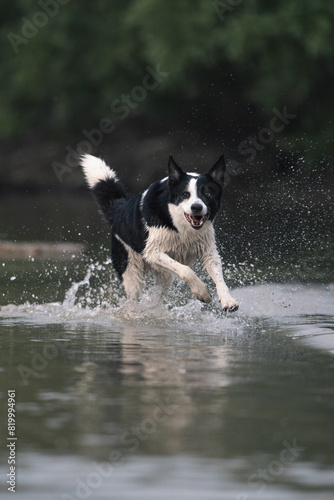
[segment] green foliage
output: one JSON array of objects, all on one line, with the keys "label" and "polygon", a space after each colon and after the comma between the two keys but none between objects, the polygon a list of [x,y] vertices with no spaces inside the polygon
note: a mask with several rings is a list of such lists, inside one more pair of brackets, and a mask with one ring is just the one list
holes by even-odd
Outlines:
[{"label": "green foliage", "polygon": [[[334,82],[334,3],[323,0],[292,0],[288,2],[257,0],[169,0],[82,0],[78,2],[70,0],[62,6],[55,0],[4,0],[0,5],[2,50],[0,65],[0,133],[2,137],[13,137],[35,129],[42,129],[56,135],[74,132],[110,114],[110,104],[123,93],[129,93],[133,87],[142,83],[147,64],[154,68],[158,65],[170,74],[154,92],[154,99],[146,99],[140,106],[141,112],[153,105],[162,111],[167,101],[169,108],[177,99],[191,101],[194,90],[206,81],[215,85],[228,98],[233,98],[233,89],[223,76],[225,70],[233,74],[240,90],[240,104],[233,117],[244,116],[243,102],[262,110],[264,121],[272,116],[272,108],[286,106],[298,113],[298,125],[290,129],[292,139],[307,134],[308,138],[318,144],[315,148],[319,153],[325,146],[329,151],[333,150],[331,128],[333,99],[331,90]],[[57,13],[48,16],[46,26],[36,28],[36,33],[28,39],[21,33],[27,19],[33,23],[42,4],[56,4]],[[211,115],[221,117],[213,99]],[[12,34],[23,37],[23,42],[15,46]],[[227,123],[232,117],[224,116]]]}]

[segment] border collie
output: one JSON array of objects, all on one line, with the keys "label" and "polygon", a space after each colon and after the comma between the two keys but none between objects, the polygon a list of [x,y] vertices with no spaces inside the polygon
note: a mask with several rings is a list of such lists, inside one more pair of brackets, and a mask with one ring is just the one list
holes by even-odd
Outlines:
[{"label": "border collie", "polygon": [[135,197],[129,197],[126,189],[113,170],[108,167],[104,161],[96,157],[86,154],[80,160],[87,183],[92,192],[104,219],[111,227],[111,256],[113,265],[123,284],[128,298],[137,299],[142,293],[145,272],[149,269],[153,270],[158,285],[165,291],[170,285],[175,274],[187,283],[195,297],[204,302],[210,302],[211,298],[208,288],[197,276],[189,266],[198,257],[215,284],[220,302],[224,311],[237,311],[238,303],[232,298],[224,281],[219,254],[216,247],[214,231],[212,223],[220,207],[224,182],[225,162],[222,155],[207,174],[187,173],[182,170],[170,155],[168,166],[168,177],[154,183],[143,193]]}]

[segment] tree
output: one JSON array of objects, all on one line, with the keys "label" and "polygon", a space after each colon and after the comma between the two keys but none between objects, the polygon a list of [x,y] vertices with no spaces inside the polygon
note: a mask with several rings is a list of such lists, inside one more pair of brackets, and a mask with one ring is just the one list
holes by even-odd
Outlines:
[{"label": "tree", "polygon": [[[235,121],[244,119],[246,105],[260,111],[259,127],[273,116],[273,110],[286,108],[298,116],[285,135],[294,148],[305,149],[305,136],[309,142],[306,146],[316,157],[333,152],[331,125],[334,75],[333,58],[334,4],[325,0],[294,0],[287,2],[256,0],[172,0],[168,2],[153,0],[102,0],[73,2],[69,0],[40,0],[33,2],[15,0],[2,2],[0,8],[3,48],[0,66],[0,133],[3,138],[26,134],[27,130],[42,128],[57,136],[96,122],[110,111],[110,104],[142,81],[147,66],[160,68],[169,74],[150,98],[141,103],[140,111],[158,109],[161,114],[167,113],[170,103],[204,101],[213,119],[229,121],[232,117],[218,109],[217,102],[222,94],[226,100],[235,99],[235,85],[241,100],[233,111]],[[217,96],[210,100],[202,92],[212,84]],[[233,75],[234,86],[228,75]]]}]

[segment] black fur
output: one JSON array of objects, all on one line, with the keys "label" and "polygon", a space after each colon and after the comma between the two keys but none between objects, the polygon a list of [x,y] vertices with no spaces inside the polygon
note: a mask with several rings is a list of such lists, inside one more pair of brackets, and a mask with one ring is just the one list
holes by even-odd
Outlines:
[{"label": "black fur", "polygon": [[99,181],[91,190],[95,200],[99,206],[101,214],[103,218],[106,223],[112,225],[115,216],[120,209],[125,205],[127,200],[129,196],[125,187],[122,183],[118,181],[116,182],[112,179],[108,179]]},{"label": "black fur", "polygon": [[171,195],[167,179],[162,181],[157,181],[151,185],[146,193],[142,209],[142,215],[147,225],[153,227],[165,227],[177,231],[176,227],[173,224],[168,208],[168,203],[171,202]]}]

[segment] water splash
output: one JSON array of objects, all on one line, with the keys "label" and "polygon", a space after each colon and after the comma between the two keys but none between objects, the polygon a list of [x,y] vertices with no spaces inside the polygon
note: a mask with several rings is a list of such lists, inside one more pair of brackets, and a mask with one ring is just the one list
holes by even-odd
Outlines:
[{"label": "water splash", "polygon": [[66,293],[65,298],[63,302],[63,306],[66,308],[73,308],[76,302],[77,298],[77,293],[80,287],[83,286],[89,286],[89,283],[92,272],[92,268],[90,266],[84,279],[76,283],[73,283],[72,285]]},{"label": "water splash", "polygon": [[[102,263],[92,260],[84,265],[80,276],[69,284],[64,294],[64,299],[57,302],[39,303],[10,304],[0,308],[0,319],[3,324],[7,322],[16,322],[44,324],[61,323],[70,324],[75,328],[92,325],[108,328],[112,325],[142,327],[166,328],[174,330],[209,334],[224,334],[232,336],[241,335],[252,322],[269,320],[281,324],[300,324],[303,317],[302,323],[313,315],[328,315],[334,318],[334,285],[319,286],[321,285],[263,283],[261,270],[246,262],[241,262],[227,267],[226,277],[229,283],[233,282],[238,287],[233,290],[233,294],[240,303],[240,310],[236,313],[225,315],[220,306],[213,283],[208,284],[213,299],[210,304],[204,304],[194,299],[187,285],[180,281],[175,281],[166,295],[154,283],[153,277],[149,275],[143,295],[139,301],[127,300],[122,285],[114,273],[110,259],[106,259]],[[204,280],[208,280],[205,274],[198,265],[194,271]]]},{"label": "water splash", "polygon": [[[49,323],[83,323],[98,324],[102,326],[130,324],[134,325],[176,328],[191,328],[195,330],[212,331],[220,331],[222,327],[222,322],[237,321],[238,315],[231,316],[227,318],[221,309],[213,285],[209,285],[214,299],[211,304],[204,304],[194,299],[187,285],[179,281],[175,281],[168,293],[164,295],[160,288],[154,285],[153,276],[148,276],[146,287],[142,296],[139,301],[127,300],[123,287],[113,270],[110,259],[101,262],[91,261],[85,265],[83,278],[73,281],[64,293],[65,297],[62,301],[43,303],[31,303],[27,301],[23,304],[2,306],[0,312],[0,318],[13,321],[20,321],[44,324]],[[196,272],[204,279],[204,274],[199,268]]]}]

